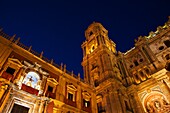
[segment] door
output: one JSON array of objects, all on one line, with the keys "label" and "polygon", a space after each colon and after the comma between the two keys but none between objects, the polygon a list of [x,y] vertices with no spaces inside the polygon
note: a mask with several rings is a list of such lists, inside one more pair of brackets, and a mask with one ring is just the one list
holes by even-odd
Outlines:
[{"label": "door", "polygon": [[28,113],[29,112],[29,108],[16,104],[15,103],[12,109],[11,113]]}]

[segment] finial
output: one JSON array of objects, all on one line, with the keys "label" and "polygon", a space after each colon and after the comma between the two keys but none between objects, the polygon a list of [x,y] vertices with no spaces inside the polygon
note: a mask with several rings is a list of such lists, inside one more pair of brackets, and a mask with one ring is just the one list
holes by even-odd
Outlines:
[{"label": "finial", "polygon": [[18,38],[15,42],[16,45],[19,41],[20,39],[20,38],[19,36]]},{"label": "finial", "polygon": [[160,26],[157,27],[157,32],[160,33],[162,31],[162,27]]},{"label": "finial", "polygon": [[44,52],[42,51],[40,55],[40,58],[42,58]]},{"label": "finial", "polygon": [[32,48],[32,47],[31,45],[28,50],[29,52]]},{"label": "finial", "polygon": [[64,66],[64,72],[66,72],[66,63]]},{"label": "finial", "polygon": [[72,69],[71,75],[72,77],[74,73]]},{"label": "finial", "polygon": [[16,35],[15,33],[10,39],[10,41],[13,41]]},{"label": "finial", "polygon": [[61,63],[60,68],[62,71],[63,69],[63,63]]},{"label": "finial", "polygon": [[78,78],[80,81],[80,73],[78,73]]},{"label": "finial", "polygon": [[52,59],[51,58],[50,64],[53,64],[54,60]]}]

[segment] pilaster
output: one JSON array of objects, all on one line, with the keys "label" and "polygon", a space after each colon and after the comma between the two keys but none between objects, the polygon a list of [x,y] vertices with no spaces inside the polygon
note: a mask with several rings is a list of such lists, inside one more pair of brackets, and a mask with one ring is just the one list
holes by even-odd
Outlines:
[{"label": "pilaster", "polygon": [[10,95],[11,88],[7,87],[9,88],[3,89],[2,89],[4,93],[3,94],[3,95],[0,100],[0,113],[2,113],[3,110],[5,105],[6,104],[8,99]]},{"label": "pilaster", "polygon": [[77,107],[80,111],[81,110],[82,100],[81,102],[82,99],[81,94],[81,90],[80,83],[77,87],[77,96],[76,101]]},{"label": "pilaster", "polygon": [[121,109],[120,99],[117,91],[114,91],[110,93],[110,97],[111,105],[112,113],[122,113],[122,107]]},{"label": "pilaster", "polygon": [[12,49],[8,47],[4,47],[2,48],[6,51],[1,51],[4,53],[1,53],[0,62],[0,69],[1,69],[3,65],[9,56],[12,51]]},{"label": "pilaster", "polygon": [[97,110],[97,105],[96,94],[93,92],[92,91],[91,98],[91,102],[92,106],[91,104],[92,112],[93,113],[98,113]]},{"label": "pilaster", "polygon": [[63,102],[64,100],[65,95],[66,97],[65,93],[66,95],[65,91],[66,93],[66,81],[64,77],[65,76],[60,76],[59,83],[59,91],[58,91],[60,94],[60,99],[59,100]]},{"label": "pilaster", "polygon": [[137,89],[137,87],[133,85],[132,85],[130,89],[132,90],[128,92],[130,92],[130,100],[132,101],[130,101],[132,108],[134,112],[135,113],[144,113],[144,110],[138,96]]}]

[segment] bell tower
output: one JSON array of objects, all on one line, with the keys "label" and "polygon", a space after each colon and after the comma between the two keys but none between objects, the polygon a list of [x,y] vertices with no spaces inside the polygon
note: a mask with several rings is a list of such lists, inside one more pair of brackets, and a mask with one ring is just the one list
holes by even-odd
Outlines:
[{"label": "bell tower", "polygon": [[117,57],[116,45],[113,41],[109,39],[108,35],[108,31],[99,23],[95,22],[89,26],[85,32],[85,36],[86,38],[85,43],[84,41],[82,45],[83,53],[83,59],[82,64],[84,72],[84,78],[85,82],[89,84],[96,89],[96,96],[97,102],[98,112],[114,113],[118,113],[122,112],[121,104],[119,98],[120,91],[121,92],[125,92],[124,88],[125,89],[122,84],[122,78],[117,62],[116,55]]},{"label": "bell tower", "polygon": [[106,79],[107,76],[112,76],[113,74],[113,67],[117,66],[115,56],[117,52],[116,51],[116,45],[113,41],[109,39],[108,35],[108,31],[99,23],[95,22],[89,26],[85,32],[86,41],[82,44],[83,54],[83,60],[82,64],[84,72],[84,78],[86,82],[90,84],[95,86],[99,85],[99,81],[103,79]]}]

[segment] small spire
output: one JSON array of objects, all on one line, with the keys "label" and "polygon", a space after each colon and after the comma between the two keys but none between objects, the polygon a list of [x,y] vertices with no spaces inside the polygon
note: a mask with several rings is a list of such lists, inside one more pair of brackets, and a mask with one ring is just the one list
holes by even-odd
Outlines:
[{"label": "small spire", "polygon": [[15,42],[16,45],[19,41],[20,39],[20,38],[19,36],[18,38]]},{"label": "small spire", "polygon": [[72,69],[71,75],[72,77],[74,73]]},{"label": "small spire", "polygon": [[42,58],[44,52],[42,51],[40,55],[40,58]]},{"label": "small spire", "polygon": [[15,33],[10,39],[10,41],[13,41],[16,35]]},{"label": "small spire", "polygon": [[61,63],[60,68],[62,71],[63,69],[63,63]]},{"label": "small spire", "polygon": [[50,62],[52,65],[54,61],[52,58]]},{"label": "small spire", "polygon": [[66,63],[64,66],[64,72],[66,72]]},{"label": "small spire", "polygon": [[31,45],[28,50],[29,51],[31,51],[32,47]]},{"label": "small spire", "polygon": [[78,73],[78,78],[80,81],[80,73]]}]

